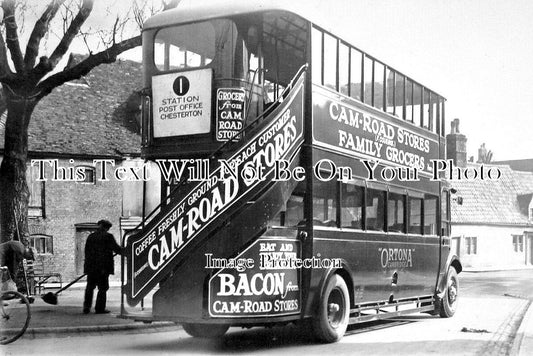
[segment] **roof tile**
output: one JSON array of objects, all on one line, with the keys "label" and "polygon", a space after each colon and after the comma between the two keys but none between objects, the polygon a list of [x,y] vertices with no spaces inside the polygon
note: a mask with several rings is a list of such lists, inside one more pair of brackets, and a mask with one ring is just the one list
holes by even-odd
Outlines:
[{"label": "roof tile", "polygon": [[[453,180],[449,181],[450,186],[457,190],[457,196],[462,198],[462,205],[459,205],[455,199],[452,203],[452,221],[456,223],[498,224],[524,225],[528,224],[528,217],[525,212],[521,212],[518,200],[518,196],[524,194],[533,193],[533,172],[521,172],[512,170],[508,165],[484,165],[487,167],[494,167],[499,168],[502,174],[500,179],[496,180]],[[469,164],[469,167],[480,166],[477,164]]]},{"label": "roof tile", "polygon": [[[140,154],[140,138],[134,115],[131,110],[127,110],[126,104],[132,93],[142,88],[142,69],[140,63],[129,61],[119,60],[114,63],[101,65],[95,68],[82,80],[67,83],[57,88],[39,102],[35,109],[29,128],[29,151],[62,154],[106,155],[116,156],[119,152],[133,154]],[[0,130],[0,148],[4,147],[4,130]]]}]

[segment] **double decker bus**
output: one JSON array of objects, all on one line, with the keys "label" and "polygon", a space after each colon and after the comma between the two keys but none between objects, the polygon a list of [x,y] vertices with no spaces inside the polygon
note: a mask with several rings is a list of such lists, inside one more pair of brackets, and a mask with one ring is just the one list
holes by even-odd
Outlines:
[{"label": "double decker bus", "polygon": [[[139,320],[167,320],[179,322],[191,336],[210,337],[223,335],[230,326],[262,326],[298,322],[311,326],[318,340],[334,343],[344,335],[348,324],[423,312],[451,318],[457,307],[459,259],[450,252],[450,194],[445,185],[433,176],[432,161],[444,158],[444,97],[342,39],[288,4],[278,4],[261,1],[244,1],[227,4],[202,2],[163,12],[146,21],[143,31],[144,82],[142,116],[142,153],[147,162],[160,171],[160,179],[146,183],[143,194],[147,215],[139,227],[124,237],[122,316]],[[150,295],[152,306],[139,313],[134,307]]]}]

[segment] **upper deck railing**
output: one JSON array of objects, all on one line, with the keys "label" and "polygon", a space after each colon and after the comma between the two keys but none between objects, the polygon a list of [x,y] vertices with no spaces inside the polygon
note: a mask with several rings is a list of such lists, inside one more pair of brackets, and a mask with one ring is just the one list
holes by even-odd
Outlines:
[{"label": "upper deck railing", "polygon": [[313,24],[312,35],[312,73],[313,83],[324,86],[385,112],[399,119],[425,129],[440,136],[444,136],[444,112],[445,98],[370,55],[360,50],[341,39]]}]

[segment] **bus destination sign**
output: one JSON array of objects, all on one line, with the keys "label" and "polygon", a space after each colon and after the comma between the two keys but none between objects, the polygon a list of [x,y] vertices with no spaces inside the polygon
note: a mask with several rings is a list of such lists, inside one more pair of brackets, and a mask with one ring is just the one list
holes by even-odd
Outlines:
[{"label": "bus destination sign", "polygon": [[153,133],[154,137],[167,137],[209,133],[211,128],[211,105],[212,69],[203,69],[191,71],[159,75],[152,78],[153,100]]},{"label": "bus destination sign", "polygon": [[282,239],[259,239],[247,249],[234,259],[251,262],[252,268],[222,268],[209,280],[209,313],[211,317],[263,317],[287,315],[299,313],[301,305],[300,299],[299,268],[291,268],[291,261],[296,260],[300,252],[299,241]]},{"label": "bus destination sign", "polygon": [[439,158],[439,148],[437,140],[419,132],[413,128],[408,128],[393,122],[396,120],[380,117],[364,106],[353,101],[341,100],[338,95],[334,95],[323,89],[315,87],[313,93],[313,137],[316,144],[359,158],[383,162],[392,166],[415,168],[423,175],[429,176],[433,173],[431,160]]}]

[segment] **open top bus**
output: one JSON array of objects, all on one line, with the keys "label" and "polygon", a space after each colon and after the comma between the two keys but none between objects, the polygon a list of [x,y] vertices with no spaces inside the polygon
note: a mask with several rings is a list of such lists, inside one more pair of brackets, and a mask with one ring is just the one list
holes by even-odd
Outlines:
[{"label": "open top bus", "polygon": [[[450,318],[456,311],[460,262],[450,251],[450,194],[443,182],[432,179],[432,161],[444,158],[444,98],[431,90],[331,33],[289,6],[259,1],[244,1],[237,4],[206,3],[184,6],[158,14],[146,22],[143,31],[144,85],[142,119],[142,150],[145,160],[161,173],[160,179],[146,183],[142,201],[148,213],[141,224],[124,237],[122,316],[139,320],[168,320],[181,323],[192,336],[213,337],[223,335],[229,326],[271,325],[310,320],[317,338],[328,343],[341,339],[348,324],[424,311]],[[152,308],[138,311],[147,295],[152,297]]]}]

